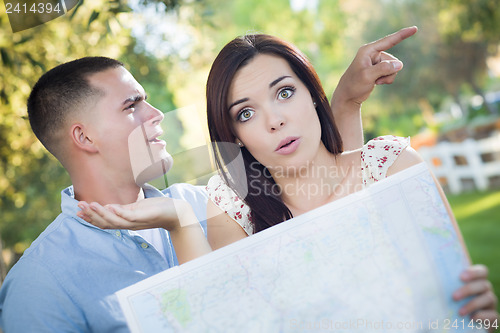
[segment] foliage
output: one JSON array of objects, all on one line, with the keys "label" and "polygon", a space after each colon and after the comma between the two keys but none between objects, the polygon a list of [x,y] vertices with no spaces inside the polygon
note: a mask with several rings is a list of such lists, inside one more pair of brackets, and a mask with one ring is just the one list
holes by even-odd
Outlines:
[{"label": "foliage", "polygon": [[498,2],[494,0],[439,0],[440,8],[444,9],[439,13],[443,32],[447,35],[452,36],[461,35],[463,40],[472,41],[476,42],[480,41],[496,47],[500,41],[500,12],[498,9]]},{"label": "foliage", "polygon": [[[458,195],[453,195],[447,196],[461,230],[472,260],[474,264],[483,264],[487,266],[490,272],[489,277],[498,298],[500,298],[500,264],[498,260],[498,254],[500,251],[498,240],[500,236],[500,231],[498,217],[500,214],[500,191],[475,192],[471,192]],[[500,304],[498,307],[500,311]]]},{"label": "foliage", "polygon": [[[420,31],[417,35],[388,51],[402,60],[406,66],[393,85],[377,87],[371,97],[363,106],[363,119],[367,138],[382,134],[412,135],[426,127],[437,128],[433,115],[445,100],[454,99],[459,101],[464,94],[483,93],[487,78],[486,57],[497,51],[500,40],[500,10],[494,0],[445,0],[431,1],[409,0],[323,0],[304,2],[304,7],[292,6],[290,0],[144,0],[128,3],[124,0],[82,0],[70,13],[38,27],[12,34],[4,11],[0,13],[0,64],[0,164],[0,234],[6,248],[17,245],[20,253],[59,212],[59,191],[70,184],[69,178],[58,163],[38,142],[31,132],[27,119],[25,102],[33,84],[42,73],[60,63],[86,55],[104,55],[122,60],[148,93],[151,104],[166,112],[182,107],[194,106],[198,113],[183,115],[166,126],[170,136],[177,139],[168,142],[168,150],[178,151],[204,140],[202,131],[190,129],[190,124],[197,122],[204,124],[205,84],[211,63],[221,48],[234,37],[250,32],[261,32],[276,35],[293,43],[306,53],[316,68],[328,95],[332,93],[340,77],[360,46],[406,26],[417,25]],[[156,7],[157,22],[149,13],[141,19],[138,11],[150,6]],[[186,167],[181,170],[186,181],[194,177]],[[131,30],[141,28],[144,34],[136,40]],[[483,108],[470,114],[471,119],[476,113],[492,112]],[[175,46],[174,38],[183,38],[180,46]]]},{"label": "foliage", "polygon": [[[26,100],[32,86],[41,74],[58,64],[76,58],[92,55],[101,55],[117,58],[128,51],[132,41],[129,30],[123,27],[121,20],[128,15],[129,8],[118,0],[106,2],[95,0],[82,2],[70,13],[41,26],[13,34],[8,32],[10,30],[7,16],[3,11],[0,15],[0,24],[5,33],[0,36],[0,48],[2,67],[0,74],[0,209],[2,213],[0,224],[0,232],[6,248],[15,246],[16,252],[22,252],[29,244],[60,212],[60,191],[70,184],[69,177],[60,165],[41,145],[31,131],[27,117]],[[164,98],[168,99],[168,95],[163,94]]]},{"label": "foliage", "polygon": [[[466,0],[448,1],[419,1],[415,0],[401,1],[387,1],[383,11],[375,12],[367,26],[366,35],[368,39],[376,38],[381,30],[389,32],[404,26],[418,25],[419,31],[412,41],[403,43],[390,50],[405,63],[405,68],[398,76],[397,83],[388,89],[379,89],[373,97],[379,101],[372,111],[364,115],[369,131],[380,132],[380,128],[388,129],[384,123],[392,122],[397,132],[400,128],[411,130],[405,135],[417,133],[426,126],[437,130],[433,114],[439,110],[444,100],[449,96],[461,107],[463,116],[472,118],[481,114],[474,112],[471,115],[466,107],[462,107],[463,95],[477,94],[484,97],[484,88],[488,74],[486,60],[492,53],[496,53],[499,41],[498,34],[491,33],[500,29],[500,21],[495,19],[500,13],[494,1],[484,0],[472,1],[476,4],[471,6],[471,1]],[[406,118],[415,118],[426,109],[430,110],[430,114],[422,115],[412,128],[405,127]],[[489,114],[496,113],[498,109],[493,105],[486,105]]]},{"label": "foliage", "polygon": [[[344,32],[345,18],[338,1],[318,1],[318,7],[293,9],[288,0],[269,1],[261,0],[237,0],[233,1],[207,0],[195,7],[190,14],[185,16],[185,25],[195,26],[198,33],[193,42],[195,50],[201,50],[202,45],[210,47],[204,50],[203,62],[209,66],[220,49],[233,38],[248,33],[265,33],[278,36],[295,44],[310,57],[317,67],[321,61],[327,61],[340,71],[343,53],[342,49],[341,38]],[[197,59],[190,62],[196,65],[201,65]],[[331,72],[333,68],[329,67],[327,71]],[[348,64],[349,59],[344,63]]]}]

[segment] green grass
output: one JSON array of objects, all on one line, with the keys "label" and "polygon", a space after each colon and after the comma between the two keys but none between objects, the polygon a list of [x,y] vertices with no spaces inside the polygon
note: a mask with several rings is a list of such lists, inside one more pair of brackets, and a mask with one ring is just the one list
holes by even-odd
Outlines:
[{"label": "green grass", "polygon": [[[458,195],[447,195],[449,201],[463,235],[464,239],[469,251],[473,264],[485,264],[489,270],[489,279],[493,285],[496,295],[500,300],[500,189],[495,191],[477,192],[471,192]],[[497,309],[500,311],[500,304]]]}]

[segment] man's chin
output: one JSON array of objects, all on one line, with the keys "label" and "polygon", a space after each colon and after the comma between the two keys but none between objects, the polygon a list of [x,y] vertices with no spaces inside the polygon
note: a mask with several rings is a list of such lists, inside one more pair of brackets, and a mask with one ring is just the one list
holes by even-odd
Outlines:
[{"label": "man's chin", "polygon": [[171,156],[167,154],[169,156],[165,156],[157,162],[150,165],[144,169],[137,175],[135,177],[135,181],[137,185],[141,186],[148,182],[163,176],[165,174],[170,170],[173,164],[173,160]]}]

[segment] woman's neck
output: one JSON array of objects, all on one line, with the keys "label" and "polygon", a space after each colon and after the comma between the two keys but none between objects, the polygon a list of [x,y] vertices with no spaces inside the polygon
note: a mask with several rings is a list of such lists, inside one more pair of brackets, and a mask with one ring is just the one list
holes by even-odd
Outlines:
[{"label": "woman's neck", "polygon": [[325,147],[324,152],[319,152],[313,161],[308,161],[303,165],[295,170],[290,170],[285,174],[273,174],[274,181],[281,187],[281,197],[294,216],[297,216],[352,193],[358,190],[356,185],[361,185],[357,174],[360,170],[360,161],[355,153],[334,155],[328,152]]},{"label": "woman's neck", "polygon": [[338,158],[322,147],[313,160],[309,160],[299,166],[288,166],[282,170],[275,170],[272,174],[274,180],[279,186],[281,190],[281,197],[294,216],[296,216],[329,202],[332,195],[335,189],[342,180],[341,169],[338,165]]}]

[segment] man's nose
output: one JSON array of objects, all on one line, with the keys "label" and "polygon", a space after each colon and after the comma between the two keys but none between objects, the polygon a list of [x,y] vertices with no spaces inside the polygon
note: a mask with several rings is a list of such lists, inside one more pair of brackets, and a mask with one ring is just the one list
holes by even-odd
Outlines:
[{"label": "man's nose", "polygon": [[155,126],[161,123],[161,122],[164,118],[164,114],[158,109],[148,103],[147,104],[147,108],[148,108],[145,121]]}]

